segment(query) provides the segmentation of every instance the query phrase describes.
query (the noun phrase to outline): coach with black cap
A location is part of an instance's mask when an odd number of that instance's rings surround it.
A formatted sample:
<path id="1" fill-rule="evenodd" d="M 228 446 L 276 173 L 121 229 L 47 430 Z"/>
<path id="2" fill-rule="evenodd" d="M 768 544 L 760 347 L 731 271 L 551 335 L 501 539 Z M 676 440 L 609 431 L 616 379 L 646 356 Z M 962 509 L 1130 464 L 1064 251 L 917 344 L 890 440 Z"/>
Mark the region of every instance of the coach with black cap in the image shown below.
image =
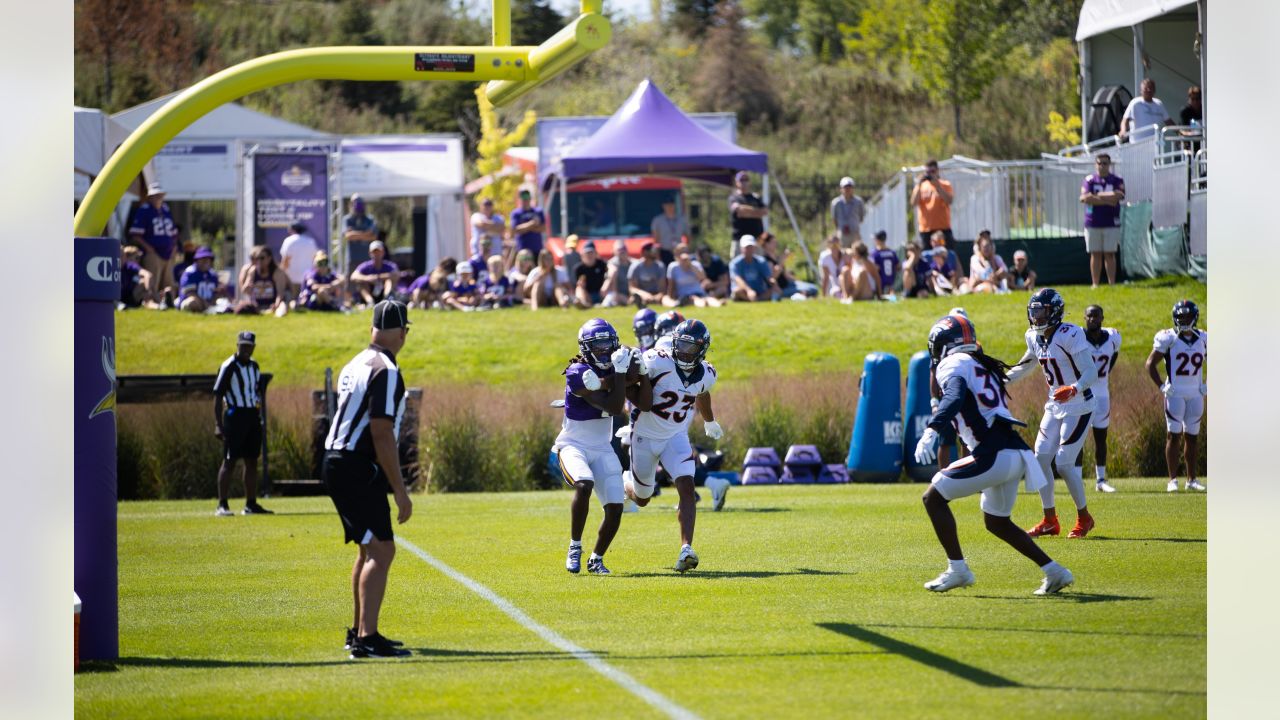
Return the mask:
<path id="1" fill-rule="evenodd" d="M 227 517 L 233 514 L 228 506 L 230 476 L 238 462 L 243 461 L 243 479 L 245 488 L 246 504 L 242 514 L 273 514 L 256 501 L 257 471 L 256 462 L 260 455 L 263 429 L 260 411 L 262 386 L 260 369 L 257 362 L 251 359 L 256 345 L 254 332 L 244 331 L 238 334 L 236 353 L 223 362 L 218 372 L 214 387 L 215 401 L 215 435 L 224 442 L 223 460 L 218 473 L 219 503 L 214 515 Z"/>
<path id="2" fill-rule="evenodd" d="M 351 574 L 354 605 L 353 626 L 347 630 L 347 646 L 352 658 L 405 656 L 410 653 L 378 632 L 378 620 L 395 548 L 387 491 L 391 490 L 397 507 L 397 522 L 406 523 L 412 514 L 412 502 L 403 481 L 399 462 L 398 443 L 405 406 L 406 385 L 395 358 L 405 343 L 410 324 L 406 305 L 394 300 L 384 300 L 374 305 L 370 345 L 358 353 L 343 369 L 339 377 L 336 411 L 326 440 L 322 476 L 343 525 L 345 541 L 357 543 L 358 556 Z"/>

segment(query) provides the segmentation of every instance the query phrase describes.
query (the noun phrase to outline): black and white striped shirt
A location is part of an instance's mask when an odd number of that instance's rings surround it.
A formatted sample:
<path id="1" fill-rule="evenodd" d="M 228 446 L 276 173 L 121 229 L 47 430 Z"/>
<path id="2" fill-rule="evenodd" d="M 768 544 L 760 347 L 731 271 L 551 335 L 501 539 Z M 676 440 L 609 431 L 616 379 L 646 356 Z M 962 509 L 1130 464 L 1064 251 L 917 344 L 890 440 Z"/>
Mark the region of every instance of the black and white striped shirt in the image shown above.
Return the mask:
<path id="1" fill-rule="evenodd" d="M 372 418 L 392 418 L 394 434 L 398 443 L 405 404 L 406 391 L 404 379 L 395 363 L 394 354 L 373 344 L 354 357 L 343 369 L 338 380 L 338 392 L 337 409 L 325 442 L 325 450 L 345 450 L 361 453 L 376 461 L 376 454 L 368 427 Z"/>
<path id="2" fill-rule="evenodd" d="M 260 397 L 261 382 L 259 366 L 252 358 L 245 363 L 239 362 L 234 354 L 220 366 L 214 388 L 215 394 L 221 396 L 226 406 L 233 408 L 256 408 L 260 406 Z"/>

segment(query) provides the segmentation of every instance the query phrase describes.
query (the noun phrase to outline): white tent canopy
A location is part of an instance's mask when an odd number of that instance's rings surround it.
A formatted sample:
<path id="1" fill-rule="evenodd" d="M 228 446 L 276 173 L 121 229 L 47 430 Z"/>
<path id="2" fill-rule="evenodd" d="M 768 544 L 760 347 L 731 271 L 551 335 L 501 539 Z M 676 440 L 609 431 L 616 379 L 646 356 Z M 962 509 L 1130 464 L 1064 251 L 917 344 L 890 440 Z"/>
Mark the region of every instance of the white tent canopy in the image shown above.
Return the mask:
<path id="1" fill-rule="evenodd" d="M 122 126 L 101 110 L 76 106 L 74 110 L 74 196 L 77 201 L 82 200 L 91 182 L 101 171 L 108 157 L 127 137 L 130 131 Z"/>
<path id="2" fill-rule="evenodd" d="M 1197 0 L 1085 0 L 1081 10 L 1080 19 L 1075 39 L 1080 41 L 1116 29 L 1134 26 L 1150 19 L 1162 16 L 1177 8 L 1187 5 L 1194 4 Z"/>

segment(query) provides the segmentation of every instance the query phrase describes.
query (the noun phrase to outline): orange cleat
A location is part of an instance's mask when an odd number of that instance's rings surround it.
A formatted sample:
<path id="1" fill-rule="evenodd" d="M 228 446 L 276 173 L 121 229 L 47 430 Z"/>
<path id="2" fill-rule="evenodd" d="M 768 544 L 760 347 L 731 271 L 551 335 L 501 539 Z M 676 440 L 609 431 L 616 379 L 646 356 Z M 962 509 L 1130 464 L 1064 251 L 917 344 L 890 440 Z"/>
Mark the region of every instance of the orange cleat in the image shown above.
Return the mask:
<path id="1" fill-rule="evenodd" d="M 1039 537 L 1047 535 L 1053 535 L 1055 536 L 1060 534 L 1060 525 L 1057 518 L 1045 518 L 1038 524 L 1027 531 L 1029 536 L 1033 537 Z"/>
<path id="2" fill-rule="evenodd" d="M 1075 525 L 1068 535 L 1068 538 L 1083 538 L 1095 527 L 1094 519 L 1089 515 L 1080 515 Z"/>

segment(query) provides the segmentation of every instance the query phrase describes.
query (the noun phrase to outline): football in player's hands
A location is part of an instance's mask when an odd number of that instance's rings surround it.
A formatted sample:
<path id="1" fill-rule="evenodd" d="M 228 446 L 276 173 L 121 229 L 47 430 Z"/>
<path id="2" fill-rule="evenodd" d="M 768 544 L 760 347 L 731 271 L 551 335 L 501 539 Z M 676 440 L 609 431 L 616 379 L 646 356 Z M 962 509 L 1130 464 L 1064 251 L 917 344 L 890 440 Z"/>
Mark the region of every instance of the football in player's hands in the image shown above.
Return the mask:
<path id="1" fill-rule="evenodd" d="M 1063 403 L 1067 402 L 1077 394 L 1077 388 L 1073 385 L 1064 385 L 1054 390 L 1052 394 L 1053 398 L 1056 402 Z"/>
<path id="2" fill-rule="evenodd" d="M 639 351 L 632 354 L 631 362 L 626 372 L 626 384 L 630 385 L 638 383 L 641 373 L 642 362 Z"/>

